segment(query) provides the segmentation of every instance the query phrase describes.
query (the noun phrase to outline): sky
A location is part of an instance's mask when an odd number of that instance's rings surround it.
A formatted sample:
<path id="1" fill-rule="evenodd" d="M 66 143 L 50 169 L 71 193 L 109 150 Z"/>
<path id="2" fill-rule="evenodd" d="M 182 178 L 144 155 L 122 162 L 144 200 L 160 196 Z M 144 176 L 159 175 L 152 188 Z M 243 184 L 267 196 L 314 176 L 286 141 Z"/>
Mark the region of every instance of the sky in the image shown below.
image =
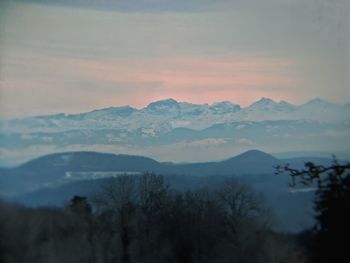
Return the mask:
<path id="1" fill-rule="evenodd" d="M 295 104 L 300 104 L 316 97 L 339 103 L 350 103 L 350 2 L 346 0 L 263 0 L 117 0 L 2 0 L 0 4 L 0 118 L 8 118 L 57 113 L 72 113 L 113 106 L 130 105 L 141 108 L 153 101 L 167 98 L 196 103 L 210 103 L 226 100 L 246 106 L 262 97 L 268 97 L 278 101 L 285 100 Z"/>

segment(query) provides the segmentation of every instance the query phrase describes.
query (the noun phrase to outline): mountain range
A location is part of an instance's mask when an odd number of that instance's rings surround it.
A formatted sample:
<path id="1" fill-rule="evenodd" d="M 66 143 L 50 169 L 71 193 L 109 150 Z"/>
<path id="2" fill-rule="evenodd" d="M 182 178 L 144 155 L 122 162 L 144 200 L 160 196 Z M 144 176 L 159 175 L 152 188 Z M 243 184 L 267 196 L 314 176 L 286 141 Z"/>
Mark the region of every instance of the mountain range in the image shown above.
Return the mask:
<path id="1" fill-rule="evenodd" d="M 242 107 L 227 101 L 210 104 L 195 104 L 168 99 L 154 102 L 141 109 L 137 109 L 130 106 L 112 107 L 79 114 L 57 114 L 13 119 L 0 121 L 0 165 L 15 165 L 41 155 L 54 152 L 71 151 L 98 151 L 115 153 L 120 152 L 124 153 L 150 156 L 159 160 L 188 161 L 194 161 L 219 160 L 232 153 L 237 154 L 253 148 L 258 148 L 269 152 L 306 151 L 317 151 L 331 154 L 350 153 L 350 145 L 343 143 L 350 138 L 350 104 L 339 105 L 319 99 L 314 99 L 304 104 L 297 106 L 284 101 L 276 102 L 268 98 L 263 98 L 247 107 Z"/>

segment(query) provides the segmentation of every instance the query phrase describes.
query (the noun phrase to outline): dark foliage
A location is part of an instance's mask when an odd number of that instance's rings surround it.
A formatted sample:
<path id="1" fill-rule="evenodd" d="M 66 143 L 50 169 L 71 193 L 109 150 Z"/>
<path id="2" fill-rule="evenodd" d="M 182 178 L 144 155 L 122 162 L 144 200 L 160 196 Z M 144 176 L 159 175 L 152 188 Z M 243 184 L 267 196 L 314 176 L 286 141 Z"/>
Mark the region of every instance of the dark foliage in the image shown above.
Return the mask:
<path id="1" fill-rule="evenodd" d="M 74 196 L 65 208 L 45 208 L 31 209 L 5 203 L 0 203 L 0 262 L 51 262 L 68 262 L 99 263 L 120 262 L 124 263 L 145 262 L 159 263 L 168 262 L 194 263 L 257 262 L 305 262 L 305 258 L 296 245 L 293 238 L 274 233 L 269 228 L 269 213 L 256 193 L 248 187 L 232 180 L 226 182 L 219 188 L 180 192 L 170 189 L 164 182 L 163 177 L 152 174 L 145 174 L 141 176 L 120 176 L 106 182 L 99 193 L 90 199 L 80 196 Z"/>
<path id="2" fill-rule="evenodd" d="M 336 161 L 330 166 L 326 167 L 309 163 L 305 163 L 305 169 L 301 170 L 293 169 L 288 166 L 282 167 L 277 167 L 277 172 L 287 171 L 292 177 L 292 185 L 296 186 L 296 178 L 300 178 L 302 184 L 308 186 L 317 183 L 317 190 L 315 195 L 314 208 L 315 208 L 317 224 L 314 229 L 314 236 L 309 239 L 309 246 L 312 252 L 314 262 L 348 262 L 349 258 L 348 249 L 348 241 L 350 233 L 350 164 L 341 164 Z"/>

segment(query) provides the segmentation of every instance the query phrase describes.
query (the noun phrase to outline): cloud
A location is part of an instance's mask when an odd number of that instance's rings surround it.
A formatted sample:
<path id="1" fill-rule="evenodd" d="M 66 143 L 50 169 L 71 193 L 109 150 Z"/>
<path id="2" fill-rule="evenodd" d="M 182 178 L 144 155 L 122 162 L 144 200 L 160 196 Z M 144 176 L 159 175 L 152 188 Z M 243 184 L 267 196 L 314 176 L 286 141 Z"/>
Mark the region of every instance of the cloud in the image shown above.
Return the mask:
<path id="1" fill-rule="evenodd" d="M 96 9 L 105 10 L 111 10 L 125 12 L 169 12 L 167 11 L 176 12 L 203 11 L 220 9 L 221 5 L 229 2 L 229 0 L 221 0 L 217 1 L 207 0 L 140 0 L 89 0 L 91 1 L 83 0 L 21 0 L 24 2 L 29 2 L 43 4 L 48 4 L 61 6 L 65 6 Z M 238 4 L 242 1 L 234 1 Z"/>
<path id="2" fill-rule="evenodd" d="M 227 140 L 220 138 L 205 138 L 207 139 L 197 140 L 188 142 L 184 142 L 178 143 L 184 146 L 183 147 L 187 148 L 190 147 L 202 148 L 214 146 L 217 146 L 228 143 L 227 142 Z"/>
<path id="3" fill-rule="evenodd" d="M 241 138 L 236 141 L 237 143 L 238 144 L 246 146 L 252 146 L 256 145 L 256 143 L 249 139 L 245 138 Z"/>
<path id="4" fill-rule="evenodd" d="M 350 131 L 342 131 L 330 130 L 326 130 L 324 133 L 324 135 L 332 137 L 350 137 Z"/>

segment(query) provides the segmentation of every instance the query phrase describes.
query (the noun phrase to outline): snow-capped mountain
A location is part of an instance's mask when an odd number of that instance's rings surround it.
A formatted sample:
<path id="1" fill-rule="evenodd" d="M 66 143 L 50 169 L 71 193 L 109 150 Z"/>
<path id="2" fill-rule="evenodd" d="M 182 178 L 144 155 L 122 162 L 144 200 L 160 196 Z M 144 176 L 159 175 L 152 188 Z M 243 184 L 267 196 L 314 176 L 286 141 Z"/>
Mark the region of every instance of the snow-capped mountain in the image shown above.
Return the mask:
<path id="1" fill-rule="evenodd" d="M 141 109 L 137 109 L 130 106 L 113 107 L 77 114 L 58 114 L 0 121 L 0 164 L 2 156 L 17 156 L 17 151 L 21 153 L 39 152 L 44 149 L 45 154 L 53 151 L 78 150 L 103 150 L 111 152 L 136 153 L 158 158 L 169 154 L 169 159 L 178 160 L 187 160 L 188 155 L 194 155 L 193 161 L 213 159 L 218 159 L 222 155 L 228 155 L 252 148 L 267 149 L 271 152 L 271 148 L 277 151 L 324 150 L 340 149 L 347 152 L 350 148 L 346 142 L 350 137 L 350 109 L 349 104 L 343 105 L 334 104 L 320 99 L 315 99 L 299 106 L 283 101 L 277 102 L 267 98 L 263 98 L 245 107 L 226 101 L 210 104 L 195 104 L 168 99 L 153 102 Z M 199 148 L 206 149 L 207 157 L 201 156 L 201 152 L 194 150 Z M 168 151 L 179 154 L 178 158 L 171 155 Z M 213 149 L 211 158 L 209 154 L 208 147 Z"/>
<path id="2" fill-rule="evenodd" d="M 290 104 L 284 101 L 278 102 L 276 102 L 268 98 L 263 98 L 256 102 L 255 102 L 249 106 L 246 110 L 251 111 L 274 111 L 275 113 L 280 112 L 289 113 L 294 111 L 297 107 L 297 106 Z"/>
<path id="3" fill-rule="evenodd" d="M 120 129 L 133 130 L 143 128 L 168 127 L 164 132 L 168 132 L 168 129 L 183 127 L 198 130 L 204 129 L 216 124 L 229 122 L 246 121 L 290 120 L 309 120 L 335 123 L 345 121 L 349 119 L 349 107 L 346 105 L 339 105 L 327 102 L 320 99 L 314 99 L 302 105 L 298 106 L 290 104 L 284 101 L 276 102 L 267 98 L 263 98 L 245 108 L 227 101 L 215 103 L 211 105 L 205 104 L 193 104 L 185 102 L 178 102 L 173 99 L 169 99 L 153 102 L 144 108 L 140 109 L 136 109 L 129 106 L 117 107 L 112 107 L 79 114 L 63 114 L 40 116 L 2 121 L 0 125 L 1 132 L 62 131 L 76 129 Z"/>

